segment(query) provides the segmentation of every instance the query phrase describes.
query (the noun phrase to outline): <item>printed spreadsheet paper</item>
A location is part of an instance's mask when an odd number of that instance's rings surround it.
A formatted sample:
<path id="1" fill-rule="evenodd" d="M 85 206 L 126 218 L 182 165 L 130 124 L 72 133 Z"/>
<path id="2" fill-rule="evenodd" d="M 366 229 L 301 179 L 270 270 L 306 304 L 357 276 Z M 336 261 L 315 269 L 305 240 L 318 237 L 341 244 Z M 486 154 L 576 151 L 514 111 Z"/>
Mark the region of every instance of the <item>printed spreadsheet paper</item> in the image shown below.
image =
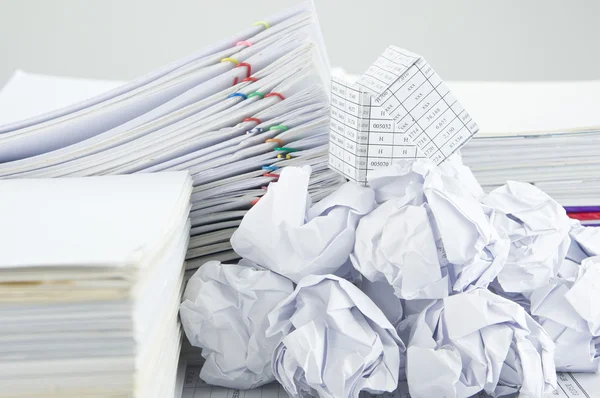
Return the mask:
<path id="1" fill-rule="evenodd" d="M 384 52 L 354 84 L 349 84 L 338 78 L 332 79 L 332 89 L 330 139 L 330 166 L 354 181 L 365 183 L 368 171 L 381 167 L 389 166 L 395 160 L 410 158 L 427 157 L 439 164 L 463 146 L 479 129 L 469 114 L 459 103 L 439 76 L 422 57 L 391 45 Z"/>
<path id="2" fill-rule="evenodd" d="M 330 166 L 351 180 L 362 183 L 366 182 L 367 171 L 380 167 L 389 166 L 393 160 L 411 158 L 424 157 L 413 143 L 405 131 L 400 131 L 392 117 L 385 112 L 382 107 L 375 104 L 371 96 L 356 85 L 349 84 L 338 78 L 333 78 L 331 90 L 330 151 Z"/>
<path id="3" fill-rule="evenodd" d="M 274 383 L 252 390 L 240 390 L 221 387 L 211 386 L 203 382 L 199 377 L 201 366 L 195 365 L 188 365 L 186 371 L 181 398 L 286 398 L 289 396 L 279 384 Z M 600 398 L 600 375 L 587 374 L 558 373 L 558 389 L 553 393 L 544 398 Z M 410 398 L 406 384 L 401 384 L 398 389 L 393 393 L 377 395 L 372 395 L 361 391 L 359 398 Z M 482 393 L 476 396 L 477 398 L 489 397 Z"/>

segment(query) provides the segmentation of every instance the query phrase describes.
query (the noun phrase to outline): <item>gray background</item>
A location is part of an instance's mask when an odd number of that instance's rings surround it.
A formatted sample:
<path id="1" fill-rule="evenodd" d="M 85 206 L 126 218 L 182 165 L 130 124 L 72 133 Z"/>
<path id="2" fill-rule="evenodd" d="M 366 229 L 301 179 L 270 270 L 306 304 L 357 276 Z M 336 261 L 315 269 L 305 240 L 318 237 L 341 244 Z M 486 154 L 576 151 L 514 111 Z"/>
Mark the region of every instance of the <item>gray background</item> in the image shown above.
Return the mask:
<path id="1" fill-rule="evenodd" d="M 341 66 L 351 73 L 361 73 L 388 44 L 395 44 L 424 55 L 444 79 L 452 80 L 571 80 L 600 79 L 600 1 L 522 0 L 379 0 L 315 0 L 332 66 Z M 296 1 L 284 0 L 0 0 L 0 86 L 16 67 L 27 71 L 60 75 L 112 79 L 130 79 L 189 53 L 234 32 Z"/>

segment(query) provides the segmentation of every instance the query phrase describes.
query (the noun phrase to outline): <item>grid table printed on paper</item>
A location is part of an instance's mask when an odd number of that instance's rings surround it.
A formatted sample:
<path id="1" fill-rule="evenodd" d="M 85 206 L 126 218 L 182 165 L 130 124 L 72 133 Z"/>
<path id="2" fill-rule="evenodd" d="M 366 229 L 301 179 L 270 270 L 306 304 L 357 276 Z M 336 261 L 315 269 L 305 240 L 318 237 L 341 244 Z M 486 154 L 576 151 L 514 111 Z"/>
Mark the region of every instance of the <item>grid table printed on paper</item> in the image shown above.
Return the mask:
<path id="1" fill-rule="evenodd" d="M 410 140 L 422 151 L 423 155 L 438 164 L 445 160 L 467 142 L 479 129 L 467 111 L 463 108 L 431 66 L 420 56 L 390 45 L 358 81 L 357 85 L 375 97 L 374 103 L 383 107 L 384 111 L 395 120 L 399 131 L 408 133 Z"/>
<path id="2" fill-rule="evenodd" d="M 357 86 L 348 84 L 339 79 L 333 78 L 332 83 L 330 137 L 330 166 L 351 180 L 361 183 L 366 183 L 367 172 L 376 168 L 388 166 L 395 160 L 424 157 L 410 139 L 407 133 L 400 130 L 391 116 L 385 113 L 383 108 L 373 103 L 372 97 Z"/>

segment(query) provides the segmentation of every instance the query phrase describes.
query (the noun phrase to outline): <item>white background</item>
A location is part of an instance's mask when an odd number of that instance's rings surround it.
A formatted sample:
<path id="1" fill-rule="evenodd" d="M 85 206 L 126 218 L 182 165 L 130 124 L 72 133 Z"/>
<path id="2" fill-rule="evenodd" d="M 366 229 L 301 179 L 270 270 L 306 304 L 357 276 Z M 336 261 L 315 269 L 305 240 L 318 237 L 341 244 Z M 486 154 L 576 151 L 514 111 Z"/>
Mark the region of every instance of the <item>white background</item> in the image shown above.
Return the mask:
<path id="1" fill-rule="evenodd" d="M 571 80 L 600 79 L 600 0 L 411 0 L 315 0 L 332 66 L 342 66 L 351 73 L 361 73 L 389 43 L 423 54 L 445 80 Z M 234 32 L 296 1 L 290 0 L 0 0 L 0 86 L 16 67 L 27 71 L 60 75 L 112 79 L 130 79 L 189 53 Z"/>

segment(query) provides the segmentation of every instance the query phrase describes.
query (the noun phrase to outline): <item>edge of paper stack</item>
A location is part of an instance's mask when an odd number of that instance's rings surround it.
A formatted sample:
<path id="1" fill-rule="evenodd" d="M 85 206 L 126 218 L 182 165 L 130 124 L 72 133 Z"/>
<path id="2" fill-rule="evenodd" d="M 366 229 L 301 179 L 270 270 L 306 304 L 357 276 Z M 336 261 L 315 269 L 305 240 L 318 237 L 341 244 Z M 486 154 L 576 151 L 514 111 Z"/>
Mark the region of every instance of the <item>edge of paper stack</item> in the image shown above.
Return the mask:
<path id="1" fill-rule="evenodd" d="M 41 115 L 0 126 L 0 187 L 6 215 L 13 214 L 13 223 L 23 222 L 12 236 L 10 228 L 3 231 L 15 250 L 6 251 L 0 259 L 4 303 L 1 307 L 4 357 L 0 362 L 0 396 L 37 397 L 103 396 L 172 397 L 181 338 L 176 318 L 185 269 L 192 270 L 211 259 L 226 261 L 239 258 L 228 241 L 244 214 L 265 194 L 267 184 L 278 179 L 281 167 L 310 165 L 314 172 L 309 186 L 313 203 L 336 189 L 345 179 L 328 167 L 329 67 L 313 3 L 306 2 L 254 24 L 234 36 L 95 97 Z M 166 216 L 165 212 L 175 205 L 164 198 L 177 193 L 181 214 Z M 163 236 L 173 222 L 178 222 L 176 238 Z M 36 331 L 19 336 L 21 329 Z M 33 212 L 23 211 L 25 202 Z M 153 272 L 141 272 L 152 265 Z M 186 255 L 180 253 L 190 243 Z"/>
<path id="2" fill-rule="evenodd" d="M 60 179 L 0 180 L 0 216 L 7 227 L 0 229 L 0 238 L 3 242 L 0 260 L 0 397 L 87 397 L 130 396 L 135 389 L 138 396 L 151 397 L 174 396 L 175 374 L 179 358 L 181 335 L 177 314 L 184 274 L 184 258 L 189 235 L 189 200 L 192 189 L 191 178 L 184 172 L 139 175 Z"/>
<path id="3" fill-rule="evenodd" d="M 188 170 L 194 182 L 191 217 L 192 225 L 187 267 L 192 269 L 211 259 L 230 260 L 238 257 L 231 249 L 229 238 L 245 213 L 263 195 L 269 182 L 277 180 L 281 167 L 289 165 L 311 165 L 315 171 L 311 184 L 313 202 L 323 198 L 344 180 L 327 166 L 329 110 L 329 67 L 312 3 L 306 2 L 259 22 L 236 35 L 103 94 L 62 109 L 0 127 L 0 178 L 44 178 L 143 173 L 163 171 Z"/>

